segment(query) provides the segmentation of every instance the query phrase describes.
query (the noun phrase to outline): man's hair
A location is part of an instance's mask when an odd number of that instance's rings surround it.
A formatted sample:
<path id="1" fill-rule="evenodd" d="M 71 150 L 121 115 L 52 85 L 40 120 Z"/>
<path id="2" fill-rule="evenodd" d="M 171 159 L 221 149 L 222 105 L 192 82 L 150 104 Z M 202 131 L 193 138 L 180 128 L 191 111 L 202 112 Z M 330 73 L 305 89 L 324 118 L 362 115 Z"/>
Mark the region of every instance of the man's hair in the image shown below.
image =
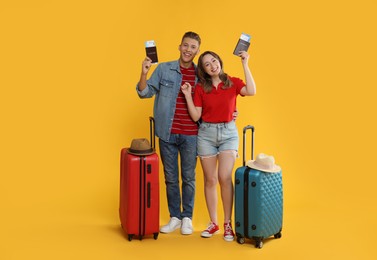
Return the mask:
<path id="1" fill-rule="evenodd" d="M 190 31 L 188 32 L 186 32 L 183 36 L 181 41 L 182 43 L 185 38 L 190 38 L 195 40 L 198 41 L 200 47 L 201 42 L 201 38 L 200 37 L 197 33 Z"/>

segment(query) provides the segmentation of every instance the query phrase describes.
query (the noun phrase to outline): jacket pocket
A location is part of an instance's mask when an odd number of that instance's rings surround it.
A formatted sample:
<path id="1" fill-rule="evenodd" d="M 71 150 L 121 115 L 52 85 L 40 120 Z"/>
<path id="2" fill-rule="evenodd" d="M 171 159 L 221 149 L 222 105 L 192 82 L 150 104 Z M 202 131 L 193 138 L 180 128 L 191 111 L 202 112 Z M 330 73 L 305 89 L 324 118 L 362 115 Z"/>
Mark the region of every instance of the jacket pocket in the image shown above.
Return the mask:
<path id="1" fill-rule="evenodd" d="M 160 95 L 164 96 L 168 96 L 169 97 L 173 96 L 174 88 L 174 82 L 169 80 L 163 79 L 162 79 L 160 83 Z"/>

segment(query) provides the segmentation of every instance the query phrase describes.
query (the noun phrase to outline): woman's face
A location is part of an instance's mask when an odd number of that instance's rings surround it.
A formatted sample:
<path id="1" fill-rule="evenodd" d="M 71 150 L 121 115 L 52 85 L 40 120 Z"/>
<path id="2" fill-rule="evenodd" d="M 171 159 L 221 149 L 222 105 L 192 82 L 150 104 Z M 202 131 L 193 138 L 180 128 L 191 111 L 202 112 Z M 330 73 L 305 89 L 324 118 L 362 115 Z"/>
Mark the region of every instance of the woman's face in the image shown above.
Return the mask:
<path id="1" fill-rule="evenodd" d="M 221 66 L 220 61 L 210 54 L 207 54 L 203 56 L 202 63 L 204 69 L 206 73 L 212 77 L 214 76 L 218 76 L 220 74 L 221 70 Z"/>

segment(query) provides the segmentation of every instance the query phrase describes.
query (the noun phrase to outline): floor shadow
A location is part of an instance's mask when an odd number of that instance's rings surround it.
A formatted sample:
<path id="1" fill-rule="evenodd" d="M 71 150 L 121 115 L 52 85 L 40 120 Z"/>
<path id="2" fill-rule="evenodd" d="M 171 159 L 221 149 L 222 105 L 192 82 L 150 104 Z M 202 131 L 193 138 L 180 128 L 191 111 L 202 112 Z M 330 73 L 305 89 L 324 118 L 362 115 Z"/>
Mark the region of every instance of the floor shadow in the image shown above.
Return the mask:
<path id="1" fill-rule="evenodd" d="M 128 241 L 130 240 L 130 239 L 129 235 L 125 232 L 120 224 L 118 225 L 110 225 L 106 227 L 107 229 L 116 235 Z M 131 237 L 131 240 L 136 240 L 153 239 L 151 240 L 155 239 L 153 234 L 148 234 L 141 237 L 137 236 L 139 235 L 133 235 L 135 236 Z M 156 240 L 161 235 L 159 234 L 158 234 Z"/>
<path id="2" fill-rule="evenodd" d="M 116 235 L 122 238 L 127 239 L 128 239 L 128 236 L 127 235 L 122 228 L 120 224 L 118 225 L 109 225 L 105 228 L 110 231 Z"/>
<path id="3" fill-rule="evenodd" d="M 267 245 L 271 242 L 275 241 L 277 242 L 282 238 L 274 238 L 274 236 L 273 236 L 263 239 L 263 246 L 262 248 Z M 257 242 L 253 239 L 247 238 L 245 238 L 245 243 L 243 244 L 239 244 L 245 246 L 250 246 L 255 247 L 256 243 Z"/>

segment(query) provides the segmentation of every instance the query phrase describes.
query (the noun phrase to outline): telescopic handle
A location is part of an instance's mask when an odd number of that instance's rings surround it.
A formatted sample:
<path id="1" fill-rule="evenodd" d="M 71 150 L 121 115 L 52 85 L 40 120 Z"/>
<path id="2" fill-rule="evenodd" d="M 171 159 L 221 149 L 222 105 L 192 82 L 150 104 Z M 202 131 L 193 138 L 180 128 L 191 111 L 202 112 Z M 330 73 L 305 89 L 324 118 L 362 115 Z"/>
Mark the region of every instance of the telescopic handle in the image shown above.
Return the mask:
<path id="1" fill-rule="evenodd" d="M 149 117 L 150 123 L 150 141 L 153 149 L 155 149 L 156 145 L 155 147 L 155 122 L 153 117 L 151 116 Z"/>
<path id="2" fill-rule="evenodd" d="M 243 166 L 245 166 L 246 162 L 246 151 L 245 153 L 246 145 L 246 134 L 247 130 L 251 129 L 251 158 L 253 161 L 254 155 L 254 132 L 255 130 L 254 126 L 250 125 L 248 125 L 243 128 Z"/>

